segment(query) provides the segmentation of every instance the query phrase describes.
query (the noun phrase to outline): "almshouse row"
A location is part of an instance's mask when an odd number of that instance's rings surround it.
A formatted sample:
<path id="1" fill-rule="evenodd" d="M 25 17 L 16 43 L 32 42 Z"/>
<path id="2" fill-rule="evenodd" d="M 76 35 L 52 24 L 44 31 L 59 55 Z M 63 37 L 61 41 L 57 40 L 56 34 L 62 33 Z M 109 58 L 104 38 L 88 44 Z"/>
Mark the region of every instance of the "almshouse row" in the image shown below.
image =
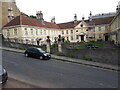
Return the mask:
<path id="1" fill-rule="evenodd" d="M 52 18 L 51 22 L 49 22 L 45 21 L 43 17 L 43 13 L 40 11 L 39 10 L 36 14 L 36 18 L 32 18 L 23 13 L 22 13 L 9 21 L 7 24 L 3 26 L 2 31 L 2 33 L 6 39 L 15 40 L 19 39 L 21 41 L 28 41 L 35 42 L 31 44 L 37 44 L 37 40 L 40 40 L 41 45 L 42 44 L 46 42 L 47 36 L 50 36 L 50 39 L 52 43 L 54 42 L 57 37 L 58 39 L 58 35 L 61 35 L 65 40 L 69 40 L 71 42 L 88 42 L 92 40 L 97 41 L 111 41 L 117 45 L 120 44 L 120 34 L 119 36 L 120 26 L 120 7 L 118 4 L 118 6 L 115 13 L 111 13 L 101 14 L 93 16 L 91 11 L 88 20 L 83 19 L 85 18 L 83 17 L 82 16 L 82 20 L 77 20 L 77 14 L 74 15 L 74 20 L 70 22 L 64 23 L 56 24 L 55 19 L 55 17 Z M 9 12 L 12 16 L 13 11 Z M 9 20 L 9 17 L 8 18 Z"/>

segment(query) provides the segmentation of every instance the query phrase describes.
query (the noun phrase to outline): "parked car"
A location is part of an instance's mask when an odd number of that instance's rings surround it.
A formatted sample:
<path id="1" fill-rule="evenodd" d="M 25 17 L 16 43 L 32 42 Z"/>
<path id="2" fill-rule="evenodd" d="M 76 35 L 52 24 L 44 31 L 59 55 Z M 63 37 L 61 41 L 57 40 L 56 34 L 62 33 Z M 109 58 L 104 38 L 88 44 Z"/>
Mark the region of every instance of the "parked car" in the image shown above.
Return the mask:
<path id="1" fill-rule="evenodd" d="M 46 59 L 47 60 L 51 58 L 51 57 L 50 53 L 47 53 L 40 48 L 28 48 L 24 53 L 26 57 L 31 57 L 41 59 L 39 60 Z"/>
<path id="2" fill-rule="evenodd" d="M 0 85 L 6 83 L 6 82 L 8 79 L 8 75 L 6 70 L 0 65 Z"/>

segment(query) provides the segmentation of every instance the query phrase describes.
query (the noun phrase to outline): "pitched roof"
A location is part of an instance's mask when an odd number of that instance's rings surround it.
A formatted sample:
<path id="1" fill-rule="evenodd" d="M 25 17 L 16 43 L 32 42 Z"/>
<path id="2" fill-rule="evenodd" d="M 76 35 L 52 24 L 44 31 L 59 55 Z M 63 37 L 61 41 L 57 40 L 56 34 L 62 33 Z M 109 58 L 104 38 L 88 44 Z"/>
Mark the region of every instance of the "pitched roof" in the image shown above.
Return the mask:
<path id="1" fill-rule="evenodd" d="M 94 23 L 96 25 L 109 24 L 111 24 L 109 23 L 113 20 L 114 16 L 109 17 L 99 18 L 94 19 L 90 22 L 88 23 Z"/>
<path id="2" fill-rule="evenodd" d="M 50 22 L 46 22 L 45 20 L 43 25 L 39 20 L 29 17 L 26 17 L 28 16 L 21 14 L 23 15 L 18 16 L 5 25 L 4 27 L 6 27 L 18 25 L 25 25 L 34 26 L 41 27 L 50 28 L 59 29 L 59 25 L 58 27 L 57 25 Z"/>
<path id="3" fill-rule="evenodd" d="M 65 23 L 56 24 L 49 22 L 44 21 L 44 24 L 42 24 L 39 20 L 26 16 L 26 14 L 20 14 L 22 15 L 18 16 L 5 25 L 4 27 L 12 26 L 19 25 L 24 25 L 35 26 L 48 28 L 61 29 L 66 29 L 73 28 L 78 25 L 81 21 L 77 21 L 77 23 L 78 24 L 74 25 L 74 21 L 69 22 Z M 110 16 L 112 17 L 97 18 L 95 18 L 91 21 L 87 20 L 84 21 L 88 24 L 91 25 L 95 24 L 95 25 L 110 24 L 111 21 L 113 20 L 114 16 Z"/>
<path id="4" fill-rule="evenodd" d="M 74 21 L 70 22 L 57 24 L 60 28 L 61 29 L 66 29 L 73 28 L 81 22 L 82 21 L 77 21 L 77 23 L 78 24 L 74 25 Z"/>
<path id="5" fill-rule="evenodd" d="M 97 18 L 93 19 L 92 21 L 86 20 L 84 21 L 89 25 L 94 25 L 92 24 L 97 25 L 110 24 L 111 21 L 113 20 L 114 16 L 111 16 L 111 17 Z M 74 21 L 70 22 L 57 24 L 60 28 L 61 29 L 66 29 L 73 28 L 81 22 L 82 21 L 77 21 L 77 23 L 74 27 Z"/>

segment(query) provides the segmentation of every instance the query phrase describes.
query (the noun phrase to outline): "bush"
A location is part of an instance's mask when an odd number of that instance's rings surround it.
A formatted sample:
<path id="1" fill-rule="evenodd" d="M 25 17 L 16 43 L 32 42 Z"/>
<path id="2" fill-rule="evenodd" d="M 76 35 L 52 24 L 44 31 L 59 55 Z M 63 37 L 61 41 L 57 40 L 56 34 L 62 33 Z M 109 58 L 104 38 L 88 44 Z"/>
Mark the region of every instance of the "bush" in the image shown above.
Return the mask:
<path id="1" fill-rule="evenodd" d="M 58 44 L 53 44 L 52 46 L 51 44 L 51 48 L 58 48 Z"/>
<path id="2" fill-rule="evenodd" d="M 67 45 L 70 45 L 71 44 L 69 40 L 65 41 L 66 46 Z"/>

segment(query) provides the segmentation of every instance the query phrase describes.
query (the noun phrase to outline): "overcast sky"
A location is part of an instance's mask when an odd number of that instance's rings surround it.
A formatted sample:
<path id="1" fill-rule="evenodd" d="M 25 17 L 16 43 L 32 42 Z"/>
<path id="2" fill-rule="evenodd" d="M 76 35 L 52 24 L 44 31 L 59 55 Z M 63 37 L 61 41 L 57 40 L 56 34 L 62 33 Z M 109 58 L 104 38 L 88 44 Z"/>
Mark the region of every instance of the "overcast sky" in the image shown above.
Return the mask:
<path id="1" fill-rule="evenodd" d="M 23 12 L 29 15 L 36 15 L 36 11 L 42 11 L 44 16 L 43 16 L 45 21 L 50 21 L 53 16 L 55 16 L 56 20 L 56 23 L 60 23 L 72 21 L 74 20 L 74 15 L 76 12 L 78 20 L 82 20 L 81 19 L 84 14 L 86 20 L 87 18 L 88 20 L 88 17 L 91 10 L 93 15 L 98 14 L 105 13 L 114 12 L 116 11 L 116 7 L 118 4 L 118 3 L 120 0 L 16 0 L 16 3 L 21 12 Z"/>

